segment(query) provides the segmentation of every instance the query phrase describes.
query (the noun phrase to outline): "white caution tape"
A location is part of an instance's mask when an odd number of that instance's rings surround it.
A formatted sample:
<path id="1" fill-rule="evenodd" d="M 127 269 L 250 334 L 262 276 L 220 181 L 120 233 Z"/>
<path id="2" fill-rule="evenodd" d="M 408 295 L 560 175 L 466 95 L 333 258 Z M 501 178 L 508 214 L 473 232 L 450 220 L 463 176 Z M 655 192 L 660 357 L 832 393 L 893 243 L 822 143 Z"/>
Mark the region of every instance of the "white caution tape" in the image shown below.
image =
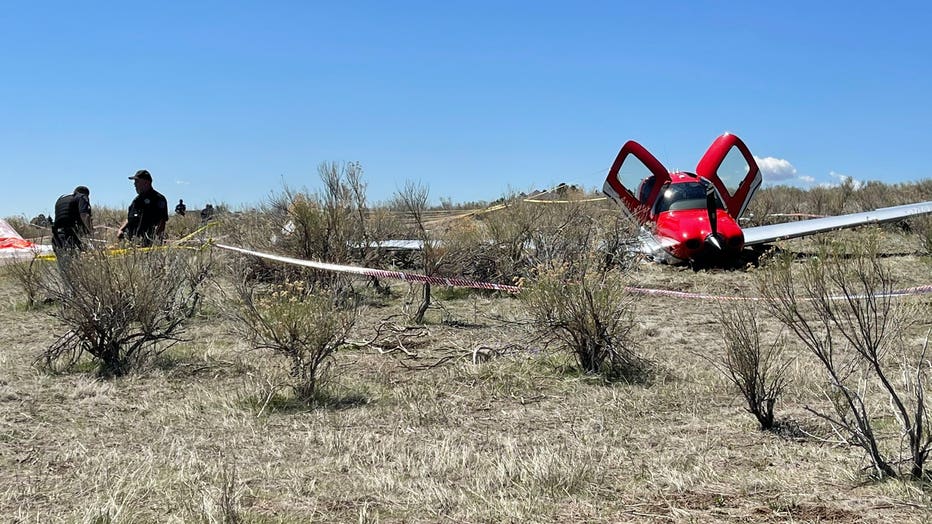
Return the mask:
<path id="1" fill-rule="evenodd" d="M 212 244 L 221 249 L 236 252 L 270 260 L 328 271 L 340 272 L 382 278 L 400 280 L 408 282 L 426 283 L 454 287 L 459 287 L 494 290 L 516 293 L 521 289 L 517 286 L 480 282 L 463 278 L 430 276 L 404 272 L 377 269 L 312 261 L 269 254 L 222 244 Z"/>
<path id="2" fill-rule="evenodd" d="M 517 286 L 482 282 L 456 277 L 437 277 L 399 271 L 385 270 L 312 261 L 270 254 L 223 244 L 211 244 L 221 249 L 275 261 L 327 271 L 339 272 L 419 283 L 427 283 L 453 287 L 495 290 L 517 293 L 522 289 Z M 666 296 L 675 298 L 720 301 L 759 301 L 764 299 L 757 297 L 717 295 L 651 288 L 627 286 L 624 290 L 633 294 L 653 296 Z M 932 293 L 932 285 L 924 285 L 895 290 L 889 293 L 874 295 L 878 297 L 897 297 Z M 849 298 L 845 296 L 832 296 L 829 300 L 841 300 Z"/>

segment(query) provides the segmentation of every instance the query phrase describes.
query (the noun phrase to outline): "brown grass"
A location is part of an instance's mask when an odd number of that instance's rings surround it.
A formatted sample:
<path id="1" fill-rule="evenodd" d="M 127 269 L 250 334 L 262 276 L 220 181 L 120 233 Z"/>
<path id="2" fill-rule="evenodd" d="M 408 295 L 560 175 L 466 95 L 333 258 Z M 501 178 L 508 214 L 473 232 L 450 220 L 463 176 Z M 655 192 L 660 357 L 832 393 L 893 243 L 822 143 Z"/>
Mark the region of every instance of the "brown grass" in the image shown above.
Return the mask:
<path id="1" fill-rule="evenodd" d="M 348 345 L 337 352 L 335 377 L 326 398 L 310 409 L 274 393 L 287 367 L 234 337 L 218 298 L 192 324 L 191 339 L 162 355 L 148 372 L 109 381 L 96 380 L 88 368 L 57 376 L 40 373 L 30 363 L 60 332 L 44 310 L 22 308 L 25 298 L 10 279 L 0 279 L 0 460 L 0 520 L 7 522 L 409 522 L 742 521 L 765 522 L 919 522 L 931 520 L 929 487 L 904 481 L 868 482 L 862 469 L 869 464 L 856 451 L 819 439 L 787 440 L 761 431 L 720 375 L 697 352 L 716 353 L 722 342 L 713 304 L 663 297 L 639 298 L 636 337 L 645 356 L 658 364 L 657 374 L 649 384 L 611 384 L 576 373 L 567 357 L 540 351 L 517 298 L 453 292 L 427 312 L 426 328 L 407 338 L 383 338 L 381 347 Z M 754 292 L 754 271 L 702 271 L 645 265 L 631 277 L 637 285 L 729 295 Z M 816 392 L 824 381 L 803 349 L 789 347 L 788 385 L 778 411 L 812 434 L 827 435 L 826 427 L 802 408 L 821 401 Z M 928 266 L 896 246 L 912 245 L 916 238 L 890 231 L 893 256 L 885 259 L 903 287 L 929 283 Z M 379 321 L 400 312 L 406 287 L 395 285 L 392 299 L 370 297 L 350 338 L 356 342 L 370 340 Z M 777 321 L 764 318 L 760 327 L 766 338 L 778 333 Z M 812 239 L 783 245 L 805 256 Z M 928 294 L 919 303 L 929 310 Z"/>

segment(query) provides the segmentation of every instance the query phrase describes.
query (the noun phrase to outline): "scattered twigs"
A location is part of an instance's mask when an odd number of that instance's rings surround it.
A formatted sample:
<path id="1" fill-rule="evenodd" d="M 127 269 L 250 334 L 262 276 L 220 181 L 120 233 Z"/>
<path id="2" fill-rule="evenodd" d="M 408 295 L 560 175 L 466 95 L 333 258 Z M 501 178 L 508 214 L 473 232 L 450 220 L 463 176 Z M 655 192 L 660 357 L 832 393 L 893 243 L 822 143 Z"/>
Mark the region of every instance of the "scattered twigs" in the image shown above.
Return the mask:
<path id="1" fill-rule="evenodd" d="M 426 326 L 420 325 L 411 326 L 400 323 L 395 320 L 403 315 L 392 315 L 379 322 L 372 337 L 367 340 L 359 342 L 353 341 L 347 341 L 347 343 L 359 348 L 372 348 L 382 355 L 398 352 L 404 353 L 408 358 L 418 358 L 418 352 L 412 346 L 420 345 L 421 341 L 426 339 L 430 336 L 430 332 Z"/>

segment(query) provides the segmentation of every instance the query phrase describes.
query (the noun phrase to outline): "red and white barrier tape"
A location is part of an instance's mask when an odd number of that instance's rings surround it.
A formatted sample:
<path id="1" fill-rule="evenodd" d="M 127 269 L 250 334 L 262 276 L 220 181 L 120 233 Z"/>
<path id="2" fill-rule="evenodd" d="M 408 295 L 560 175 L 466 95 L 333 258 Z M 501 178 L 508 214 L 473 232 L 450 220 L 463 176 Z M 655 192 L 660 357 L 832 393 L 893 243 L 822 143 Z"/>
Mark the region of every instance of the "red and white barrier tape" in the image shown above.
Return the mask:
<path id="1" fill-rule="evenodd" d="M 634 294 L 657 296 L 666 296 L 678 298 L 723 301 L 759 301 L 764 299 L 760 297 L 732 296 L 715 295 L 662 289 L 633 287 L 626 287 L 627 291 Z M 922 285 L 913 287 L 894 290 L 889 293 L 880 293 L 873 296 L 882 297 L 888 296 L 893 297 L 907 296 L 928 293 L 932 293 L 932 285 Z M 828 297 L 831 300 L 841 300 L 850 298 L 846 296 L 840 295 Z M 861 295 L 850 297 L 853 298 L 859 298 Z"/>
<path id="2" fill-rule="evenodd" d="M 221 249 L 275 261 L 327 271 L 339 272 L 419 283 L 427 283 L 446 286 L 493 290 L 517 293 L 522 289 L 517 286 L 482 282 L 456 277 L 437 277 L 399 271 L 385 270 L 312 261 L 270 254 L 222 244 L 213 244 Z M 651 288 L 629 287 L 625 290 L 634 294 L 653 296 L 665 296 L 686 299 L 725 301 L 760 301 L 760 297 L 731 296 L 717 295 Z M 932 293 L 932 285 L 923 285 L 891 291 L 888 295 L 894 297 Z M 848 298 L 843 296 L 830 297 L 833 301 Z"/>
<path id="3" fill-rule="evenodd" d="M 389 279 L 394 279 L 409 282 L 426 283 L 446 286 L 503 291 L 514 293 L 520 292 L 520 288 L 516 286 L 474 281 L 468 279 L 452 277 L 439 277 L 396 271 L 367 268 L 358 266 L 342 265 L 299 259 L 269 254 L 222 244 L 212 244 L 218 248 L 271 260 L 328 271 L 340 272 Z"/>
<path id="4" fill-rule="evenodd" d="M 677 298 L 692 299 L 727 301 L 755 301 L 760 299 L 756 297 L 732 296 L 715 295 L 662 289 L 651 288 L 631 287 L 629 286 L 624 289 L 632 294 L 652 296 L 665 296 Z"/>

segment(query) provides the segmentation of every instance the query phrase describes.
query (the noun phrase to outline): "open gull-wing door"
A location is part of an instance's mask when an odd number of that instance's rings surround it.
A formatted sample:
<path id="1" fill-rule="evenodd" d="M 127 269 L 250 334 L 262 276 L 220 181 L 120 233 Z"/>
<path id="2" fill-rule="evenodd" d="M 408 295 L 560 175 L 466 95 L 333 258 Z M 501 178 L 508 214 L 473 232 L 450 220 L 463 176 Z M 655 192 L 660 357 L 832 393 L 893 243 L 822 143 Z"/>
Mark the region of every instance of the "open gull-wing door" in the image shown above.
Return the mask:
<path id="1" fill-rule="evenodd" d="M 716 139 L 699 162 L 696 169 L 698 175 L 708 180 L 716 187 L 729 213 L 734 219 L 738 219 L 745 211 L 753 195 L 760 186 L 762 181 L 760 170 L 746 145 L 735 135 L 726 133 Z"/>
<path id="2" fill-rule="evenodd" d="M 662 188 L 670 179 L 668 171 L 656 158 L 637 142 L 631 140 L 624 144 L 617 156 L 610 170 L 603 186 L 603 192 L 617 203 L 631 216 L 641 224 L 648 220 L 652 206 Z"/>

